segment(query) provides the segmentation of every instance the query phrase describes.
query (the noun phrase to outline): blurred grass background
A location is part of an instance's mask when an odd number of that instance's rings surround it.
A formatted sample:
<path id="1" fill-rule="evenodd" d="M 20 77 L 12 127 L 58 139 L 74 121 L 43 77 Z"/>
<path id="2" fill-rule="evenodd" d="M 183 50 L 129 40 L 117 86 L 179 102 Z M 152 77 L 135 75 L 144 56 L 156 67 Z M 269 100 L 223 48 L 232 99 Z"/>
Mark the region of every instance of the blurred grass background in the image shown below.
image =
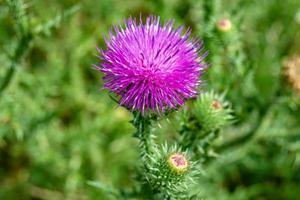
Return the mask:
<path id="1" fill-rule="evenodd" d="M 97 181 L 112 187 L 126 189 L 132 186 L 132 179 L 138 159 L 138 150 L 136 141 L 131 137 L 134 130 L 130 124 L 131 114 L 110 99 L 107 91 L 98 91 L 101 87 L 101 74 L 92 69 L 91 65 L 98 62 L 96 55 L 96 45 L 104 47 L 103 36 L 107 35 L 111 25 L 122 22 L 130 16 L 135 16 L 153 14 L 161 16 L 162 20 L 175 19 L 176 26 L 182 24 L 193 29 L 193 35 L 203 38 L 210 55 L 208 59 L 211 67 L 206 77 L 207 81 L 205 90 L 213 89 L 221 93 L 227 90 L 227 99 L 231 101 L 236 113 L 237 122 L 222 133 L 222 137 L 216 146 L 216 152 L 221 154 L 218 159 L 208 162 L 203 166 L 205 173 L 199 183 L 205 199 L 299 199 L 300 191 L 300 112 L 299 99 L 284 77 L 282 66 L 283 60 L 294 54 L 300 55 L 300 2 L 296 0 L 233 0 L 215 1 L 218 8 L 214 11 L 208 11 L 204 0 L 195 1 L 191 0 L 101 0 L 97 1 L 53 0 L 26 0 L 24 7 L 32 31 L 41 29 L 40 34 L 34 35 L 19 60 L 14 60 L 14 52 L 20 43 L 21 34 L 16 21 L 6 2 L 2 0 L 0 4 L 0 77 L 2 81 L 10 65 L 15 62 L 16 71 L 9 85 L 0 97 L 0 199 L 104 199 L 114 199 L 102 190 L 89 185 L 87 181 Z M 232 32 L 221 35 L 214 30 L 216 21 L 223 17 L 229 18 L 233 24 Z M 169 122 L 161 122 L 164 128 L 157 131 L 170 139 L 174 138 L 176 127 L 175 119 L 171 118 Z"/>

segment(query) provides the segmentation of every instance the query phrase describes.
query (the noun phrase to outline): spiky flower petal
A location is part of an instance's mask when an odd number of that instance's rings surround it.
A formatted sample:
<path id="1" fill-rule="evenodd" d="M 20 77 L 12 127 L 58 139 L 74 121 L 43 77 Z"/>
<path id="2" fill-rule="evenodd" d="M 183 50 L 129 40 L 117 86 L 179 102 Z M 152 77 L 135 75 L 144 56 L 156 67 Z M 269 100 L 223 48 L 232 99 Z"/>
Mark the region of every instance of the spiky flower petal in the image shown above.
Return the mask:
<path id="1" fill-rule="evenodd" d="M 114 32 L 110 32 L 110 39 L 105 40 L 107 46 L 107 50 L 98 49 L 101 61 L 101 66 L 94 66 L 104 74 L 104 88 L 106 88 L 120 97 L 119 103 L 124 106 L 132 110 L 138 110 L 142 112 L 149 110 L 156 112 L 164 112 L 165 110 L 172 109 L 184 104 L 185 100 L 197 96 L 197 88 L 200 82 L 199 78 L 204 67 L 203 60 L 203 56 L 199 56 L 199 53 L 202 48 L 202 43 L 196 39 L 190 39 L 190 29 L 183 33 L 183 27 L 181 26 L 176 29 L 173 28 L 173 21 L 169 21 L 162 25 L 159 17 L 155 17 L 151 16 L 146 19 L 146 23 L 143 23 L 141 18 L 139 21 L 130 18 L 125 25 L 126 28 L 114 26 Z"/>

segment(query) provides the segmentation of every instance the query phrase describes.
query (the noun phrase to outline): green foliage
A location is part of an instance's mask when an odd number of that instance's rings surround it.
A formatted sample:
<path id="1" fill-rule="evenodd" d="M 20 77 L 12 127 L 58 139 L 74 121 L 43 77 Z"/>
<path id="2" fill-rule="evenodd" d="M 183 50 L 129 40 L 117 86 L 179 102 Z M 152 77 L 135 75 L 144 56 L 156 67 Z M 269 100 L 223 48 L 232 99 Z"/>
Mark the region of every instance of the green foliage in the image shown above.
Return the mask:
<path id="1" fill-rule="evenodd" d="M 53 1 L 23 0 L 7 0 L 0 3 L 0 199 L 105 199 L 171 199 L 169 189 L 157 188 L 161 190 L 154 195 L 150 184 L 159 176 L 151 176 L 156 173 L 168 173 L 167 178 L 177 177 L 171 173 L 164 159 L 174 150 L 168 148 L 162 149 L 161 143 L 177 144 L 177 151 L 188 151 L 189 160 L 196 162 L 184 177 L 193 177 L 194 183 L 188 179 L 180 180 L 180 185 L 187 181 L 189 196 L 182 199 L 292 199 L 299 199 L 300 186 L 300 104 L 299 96 L 288 83 L 283 75 L 282 61 L 293 54 L 300 55 L 299 0 L 255 0 L 251 1 L 237 0 L 222 1 L 218 0 L 185 1 L 175 0 L 124 0 L 82 1 L 79 6 L 75 0 Z M 177 25 L 184 24 L 193 28 L 193 35 L 202 38 L 209 53 L 207 60 L 210 66 L 199 98 L 186 104 L 193 111 L 188 113 L 185 108 L 169 114 L 167 121 L 155 116 L 141 123 L 124 108 L 117 107 L 104 91 L 99 92 L 101 75 L 93 71 L 91 64 L 97 62 L 95 46 L 104 45 L 102 36 L 107 34 L 111 25 L 121 22 L 130 16 L 140 15 L 159 14 L 163 20 L 174 18 Z M 224 17 L 232 22 L 232 30 L 225 32 L 218 30 L 217 22 Z M 208 104 L 217 97 L 219 102 L 226 102 L 216 116 Z M 236 118 L 231 125 L 227 119 L 231 114 Z M 138 132 L 149 133 L 132 136 L 135 128 Z M 226 101 L 218 97 L 226 91 Z M 147 173 L 147 180 L 144 172 L 146 168 L 155 170 Z M 167 179 L 158 179 L 162 182 L 173 182 Z"/>

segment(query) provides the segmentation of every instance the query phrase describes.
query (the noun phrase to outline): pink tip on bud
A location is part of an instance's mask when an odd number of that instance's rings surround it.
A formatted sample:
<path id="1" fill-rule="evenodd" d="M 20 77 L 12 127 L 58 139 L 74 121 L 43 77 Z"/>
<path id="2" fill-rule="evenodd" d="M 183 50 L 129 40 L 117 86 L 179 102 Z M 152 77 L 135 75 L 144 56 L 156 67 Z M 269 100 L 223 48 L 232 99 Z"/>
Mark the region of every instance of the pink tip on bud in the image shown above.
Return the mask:
<path id="1" fill-rule="evenodd" d="M 217 100 L 213 100 L 211 106 L 215 111 L 216 109 L 216 111 L 221 109 L 222 108 L 222 104 Z"/>
<path id="2" fill-rule="evenodd" d="M 224 18 L 220 19 L 217 23 L 217 27 L 219 31 L 226 32 L 230 31 L 232 27 L 232 24 L 230 20 L 226 18 Z"/>
<path id="3" fill-rule="evenodd" d="M 168 159 L 168 163 L 172 170 L 173 170 L 178 173 L 185 173 L 187 171 L 188 167 L 188 163 L 187 159 L 185 155 L 181 153 L 172 153 L 169 157 Z"/>

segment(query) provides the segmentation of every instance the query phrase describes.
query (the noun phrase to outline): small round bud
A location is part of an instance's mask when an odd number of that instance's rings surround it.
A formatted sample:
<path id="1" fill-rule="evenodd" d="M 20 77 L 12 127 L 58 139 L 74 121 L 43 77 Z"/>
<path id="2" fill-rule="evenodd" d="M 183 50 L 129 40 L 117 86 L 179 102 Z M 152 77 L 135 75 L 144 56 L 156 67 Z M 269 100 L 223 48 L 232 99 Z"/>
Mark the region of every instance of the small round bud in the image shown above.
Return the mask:
<path id="1" fill-rule="evenodd" d="M 185 173 L 187 171 L 188 167 L 188 163 L 187 159 L 185 155 L 181 153 L 172 153 L 168 158 L 168 163 L 172 170 L 178 173 Z"/>
<path id="2" fill-rule="evenodd" d="M 207 134 L 213 131 L 215 131 L 230 123 L 233 118 L 232 114 L 232 110 L 229 102 L 224 100 L 224 96 L 216 94 L 212 92 L 202 93 L 193 104 L 190 112 L 184 116 L 185 124 L 185 128 L 187 127 L 194 132 L 201 134 Z"/>
<path id="3" fill-rule="evenodd" d="M 217 23 L 217 27 L 219 31 L 226 32 L 230 31 L 232 27 L 232 24 L 230 20 L 226 18 L 224 18 L 220 19 Z"/>
<path id="4" fill-rule="evenodd" d="M 146 165 L 146 171 L 145 176 L 148 183 L 149 183 L 153 190 L 158 191 L 162 194 L 166 194 L 171 197 L 174 197 L 180 193 L 186 195 L 188 191 L 187 186 L 194 183 L 194 178 L 199 172 L 198 168 L 195 167 L 195 163 L 189 160 L 189 156 L 187 152 L 182 152 L 176 145 L 171 147 L 165 145 L 161 147 L 163 148 L 158 148 L 150 155 L 149 160 Z M 178 199 L 176 198 L 170 198 L 173 199 Z"/>

